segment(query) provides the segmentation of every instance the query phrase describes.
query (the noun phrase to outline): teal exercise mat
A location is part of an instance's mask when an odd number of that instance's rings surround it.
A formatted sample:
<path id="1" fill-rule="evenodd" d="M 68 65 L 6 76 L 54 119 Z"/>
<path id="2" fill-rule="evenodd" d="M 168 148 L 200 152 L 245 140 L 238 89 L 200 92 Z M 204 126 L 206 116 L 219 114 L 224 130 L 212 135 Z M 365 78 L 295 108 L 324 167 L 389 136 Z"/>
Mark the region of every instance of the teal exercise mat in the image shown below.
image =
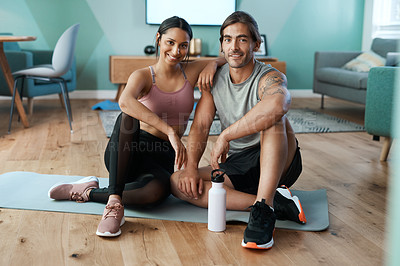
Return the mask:
<path id="1" fill-rule="evenodd" d="M 120 111 L 120 108 L 118 102 L 114 102 L 110 100 L 106 100 L 99 102 L 92 106 L 92 110 L 96 110 L 113 111 Z"/>
<path id="2" fill-rule="evenodd" d="M 82 176 L 50 175 L 27 172 L 11 172 L 0 175 L 0 208 L 48 211 L 102 215 L 104 208 L 104 204 L 92 202 L 80 203 L 69 201 L 56 201 L 48 198 L 48 189 L 57 182 L 73 182 L 82 178 Z M 125 207 L 125 217 L 131 217 L 191 222 L 207 223 L 207 209 L 197 207 L 171 196 L 157 207 L 149 209 L 136 209 Z M 307 224 L 302 225 L 289 221 L 281 221 L 279 220 L 275 223 L 277 228 L 307 231 L 322 231 L 329 227 L 328 205 L 326 191 L 325 189 L 311 191 L 293 191 L 291 192 L 299 197 L 306 215 L 307 220 Z M 226 221 L 239 221 L 247 223 L 248 221 L 249 212 L 241 211 L 227 211 Z M 100 187 L 104 187 L 108 185 L 108 178 L 99 178 L 100 182 Z"/>

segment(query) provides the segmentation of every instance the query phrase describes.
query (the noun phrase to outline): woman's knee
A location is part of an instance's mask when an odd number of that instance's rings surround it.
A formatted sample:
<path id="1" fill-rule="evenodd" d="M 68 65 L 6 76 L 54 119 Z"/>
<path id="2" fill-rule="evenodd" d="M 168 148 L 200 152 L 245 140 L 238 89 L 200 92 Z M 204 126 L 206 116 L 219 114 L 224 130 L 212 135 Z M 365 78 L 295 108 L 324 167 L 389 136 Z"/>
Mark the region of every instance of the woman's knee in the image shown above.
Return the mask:
<path id="1" fill-rule="evenodd" d="M 140 125 L 139 120 L 127 114 L 122 112 L 120 116 L 120 133 L 127 134 L 132 134 L 136 133 L 140 129 Z"/>
<path id="2" fill-rule="evenodd" d="M 170 194 L 170 189 L 168 185 L 166 185 L 164 181 L 156 178 L 149 181 L 142 184 L 141 182 L 135 182 L 127 184 L 126 189 L 123 194 L 123 200 L 124 204 L 129 205 L 135 206 L 150 207 L 158 204 L 165 200 Z"/>
<path id="3" fill-rule="evenodd" d="M 171 193 L 175 196 L 177 197 L 178 196 L 177 192 L 178 190 L 178 186 L 179 176 L 181 171 L 176 171 L 178 172 L 175 172 L 171 175 L 170 180 Z"/>

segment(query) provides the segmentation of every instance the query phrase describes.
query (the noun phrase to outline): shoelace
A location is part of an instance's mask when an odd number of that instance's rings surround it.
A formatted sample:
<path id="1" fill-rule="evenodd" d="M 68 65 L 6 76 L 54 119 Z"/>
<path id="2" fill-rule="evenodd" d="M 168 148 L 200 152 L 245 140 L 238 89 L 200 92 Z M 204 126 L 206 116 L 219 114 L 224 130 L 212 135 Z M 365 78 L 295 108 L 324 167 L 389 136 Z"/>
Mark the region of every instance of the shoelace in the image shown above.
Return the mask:
<path id="1" fill-rule="evenodd" d="M 87 201 L 88 201 L 88 196 L 86 194 L 89 189 L 92 189 L 97 187 L 90 187 L 86 188 L 82 193 L 75 192 L 71 192 L 71 200 L 74 201 L 78 202 L 79 203 L 83 203 Z M 82 195 L 86 195 L 86 199 L 84 196 Z"/>
<path id="2" fill-rule="evenodd" d="M 81 203 L 85 202 L 85 200 L 82 195 L 82 193 L 74 192 L 72 192 L 71 195 L 71 200 L 75 201 L 79 203 Z"/>
<path id="3" fill-rule="evenodd" d="M 262 204 L 258 202 L 252 206 L 248 207 L 251 208 L 251 212 L 252 224 L 258 227 L 262 227 L 271 209 L 268 207 L 270 206 L 265 205 L 265 207 L 261 205 Z"/>
<path id="4" fill-rule="evenodd" d="M 113 205 L 106 205 L 107 212 L 104 214 L 103 219 L 105 219 L 109 217 L 112 217 L 117 218 L 119 212 L 122 208 L 123 207 L 120 203 L 116 203 Z"/>
<path id="5" fill-rule="evenodd" d="M 274 201 L 274 211 L 277 217 L 284 218 L 285 216 L 285 210 L 279 203 Z"/>
<path id="6" fill-rule="evenodd" d="M 262 217 L 262 211 L 260 207 L 256 205 L 252 206 L 251 207 L 251 213 L 252 221 L 253 225 L 259 226 L 261 225 L 263 220 Z M 261 217 L 261 219 L 258 218 Z"/>

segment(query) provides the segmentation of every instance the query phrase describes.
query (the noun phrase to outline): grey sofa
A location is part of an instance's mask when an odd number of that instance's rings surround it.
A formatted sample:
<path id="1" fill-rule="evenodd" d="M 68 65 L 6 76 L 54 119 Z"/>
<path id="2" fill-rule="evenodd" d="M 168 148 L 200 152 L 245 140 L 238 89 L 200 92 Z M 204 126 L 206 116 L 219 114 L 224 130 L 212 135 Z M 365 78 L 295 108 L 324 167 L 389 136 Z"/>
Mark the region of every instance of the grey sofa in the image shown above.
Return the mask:
<path id="1" fill-rule="evenodd" d="M 366 100 L 366 92 L 367 88 L 368 72 L 358 72 L 342 69 L 341 67 L 351 60 L 355 58 L 363 52 L 357 51 L 352 52 L 348 51 L 329 52 L 317 51 L 314 58 L 314 69 L 313 92 L 316 93 L 321 94 L 321 108 L 324 108 L 324 97 L 325 95 L 333 97 L 358 103 L 365 104 Z M 388 52 L 393 52 L 397 51 L 397 46 L 400 42 L 395 39 L 385 39 L 375 38 L 372 43 L 371 50 L 382 57 L 387 58 Z M 387 61 L 393 62 L 393 58 Z M 397 56 L 394 52 L 392 56 Z"/>

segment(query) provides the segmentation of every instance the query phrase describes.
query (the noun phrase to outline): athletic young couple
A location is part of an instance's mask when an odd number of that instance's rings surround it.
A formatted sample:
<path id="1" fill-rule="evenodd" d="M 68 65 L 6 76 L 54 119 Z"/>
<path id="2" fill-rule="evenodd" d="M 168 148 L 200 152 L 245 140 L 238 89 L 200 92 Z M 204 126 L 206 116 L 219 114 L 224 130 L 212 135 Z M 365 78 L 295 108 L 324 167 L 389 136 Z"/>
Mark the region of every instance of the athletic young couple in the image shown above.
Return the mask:
<path id="1" fill-rule="evenodd" d="M 192 33 L 191 28 L 184 19 L 177 17 L 168 18 L 160 25 L 156 37 L 158 60 L 156 64 L 133 72 L 121 97 L 119 103 L 122 111 L 115 124 L 113 132 L 105 152 L 105 164 L 109 172 L 109 187 L 99 188 L 97 177 L 88 177 L 73 183 L 54 185 L 49 191 L 49 197 L 58 200 L 91 201 L 107 203 L 96 233 L 100 236 L 111 237 L 120 235 L 124 219 L 124 206 L 154 206 L 167 198 L 171 193 L 176 197 L 207 209 L 208 191 L 211 186 L 210 178 L 212 169 L 224 169 L 226 173 L 224 185 L 227 192 L 227 210 L 250 210 L 249 220 L 242 243 L 245 248 L 267 249 L 272 247 L 276 219 L 287 219 L 302 223 L 307 222 L 299 200 L 287 189 L 296 181 L 302 170 L 301 154 L 293 130 L 285 114 L 289 110 L 291 98 L 287 89 L 285 75 L 268 65 L 258 62 L 253 53 L 259 49 L 261 40 L 256 21 L 248 13 L 237 11 L 230 15 L 221 26 L 220 33 L 221 50 L 225 56 L 215 59 L 186 62 Z M 205 149 L 210 127 L 217 110 L 223 129 L 211 151 L 211 166 L 198 168 L 198 164 Z M 202 96 L 197 106 L 186 149 L 181 140 L 194 104 L 194 86 L 196 82 L 202 91 Z M 178 170 L 174 174 L 174 164 Z"/>

